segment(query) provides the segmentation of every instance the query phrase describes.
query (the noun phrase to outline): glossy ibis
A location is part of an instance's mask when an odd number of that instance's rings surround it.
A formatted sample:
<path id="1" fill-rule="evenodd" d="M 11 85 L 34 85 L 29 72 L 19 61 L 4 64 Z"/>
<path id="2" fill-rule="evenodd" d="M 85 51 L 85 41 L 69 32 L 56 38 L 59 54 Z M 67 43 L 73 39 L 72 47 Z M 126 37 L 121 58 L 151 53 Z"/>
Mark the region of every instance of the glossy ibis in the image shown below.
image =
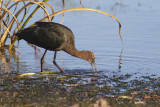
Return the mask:
<path id="1" fill-rule="evenodd" d="M 74 36 L 71 30 L 67 27 L 61 24 L 56 23 L 52 22 L 36 22 L 34 26 L 26 28 L 22 30 L 18 31 L 19 32 L 14 35 L 18 36 L 18 40 L 23 39 L 28 42 L 32 44 L 34 44 L 45 49 L 46 49 L 41 59 L 41 72 L 43 72 L 43 63 L 44 57 L 47 51 L 48 50 L 55 51 L 54 57 L 53 60 L 54 65 L 62 72 L 65 72 L 57 65 L 56 61 L 56 57 L 57 51 L 58 51 L 62 50 L 71 55 L 85 60 L 89 62 L 91 64 L 93 72 L 94 72 L 94 67 L 93 67 L 94 65 L 98 73 L 98 71 L 97 66 L 96 66 L 94 53 L 90 51 L 80 51 L 76 49 L 75 45 L 75 41 Z"/>

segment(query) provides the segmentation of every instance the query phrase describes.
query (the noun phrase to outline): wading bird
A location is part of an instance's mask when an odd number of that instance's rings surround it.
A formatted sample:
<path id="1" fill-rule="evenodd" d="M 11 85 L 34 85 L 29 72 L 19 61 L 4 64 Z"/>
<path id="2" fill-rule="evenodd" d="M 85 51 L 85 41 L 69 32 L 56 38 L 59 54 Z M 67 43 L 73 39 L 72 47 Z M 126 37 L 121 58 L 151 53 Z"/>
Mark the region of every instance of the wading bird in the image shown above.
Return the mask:
<path id="1" fill-rule="evenodd" d="M 48 50 L 55 51 L 53 60 L 53 64 L 61 71 L 59 72 L 65 72 L 57 65 L 56 61 L 56 57 L 57 51 L 58 51 L 62 50 L 71 55 L 85 60 L 89 62 L 91 64 L 93 72 L 94 72 L 94 67 L 93 67 L 94 65 L 98 73 L 98 71 L 97 66 L 96 66 L 94 53 L 90 51 L 78 51 L 75 46 L 75 41 L 74 36 L 71 30 L 67 27 L 61 24 L 56 23 L 52 22 L 36 22 L 34 26 L 26 28 L 22 30 L 18 31 L 19 32 L 15 34 L 18 38 L 19 40 L 23 39 L 28 42 L 32 44 L 34 44 L 45 49 L 46 49 L 41 59 L 41 72 L 43 72 L 43 67 L 44 57 L 47 51 Z"/>

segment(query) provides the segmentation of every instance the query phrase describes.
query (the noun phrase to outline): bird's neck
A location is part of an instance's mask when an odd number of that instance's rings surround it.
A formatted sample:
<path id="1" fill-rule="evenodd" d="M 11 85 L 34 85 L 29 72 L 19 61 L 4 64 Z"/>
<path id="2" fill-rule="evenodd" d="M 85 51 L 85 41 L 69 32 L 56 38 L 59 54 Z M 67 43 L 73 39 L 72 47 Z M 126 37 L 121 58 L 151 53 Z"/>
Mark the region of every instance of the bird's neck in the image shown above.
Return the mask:
<path id="1" fill-rule="evenodd" d="M 68 46 L 67 48 L 63 49 L 65 52 L 75 57 L 81 58 L 82 59 L 87 60 L 87 56 L 86 53 L 87 55 L 86 51 L 80 51 L 76 49 L 76 48 L 72 46 Z"/>

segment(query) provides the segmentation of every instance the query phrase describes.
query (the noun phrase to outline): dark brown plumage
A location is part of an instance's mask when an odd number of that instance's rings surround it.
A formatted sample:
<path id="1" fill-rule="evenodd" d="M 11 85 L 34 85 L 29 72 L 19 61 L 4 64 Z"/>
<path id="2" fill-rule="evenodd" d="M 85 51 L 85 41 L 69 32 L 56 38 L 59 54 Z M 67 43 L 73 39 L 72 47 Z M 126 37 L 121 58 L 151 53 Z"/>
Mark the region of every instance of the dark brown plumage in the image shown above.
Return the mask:
<path id="1" fill-rule="evenodd" d="M 71 30 L 67 27 L 61 24 L 50 22 L 36 22 L 34 26 L 30 27 L 27 28 L 22 30 L 15 34 L 17 37 L 18 35 L 19 40 L 22 39 L 23 39 L 28 42 L 32 44 L 34 44 L 38 46 L 46 49 L 41 59 L 41 72 L 43 72 L 43 60 L 45 55 L 47 51 L 48 50 L 55 51 L 53 62 L 56 67 L 62 72 L 65 72 L 57 65 L 56 61 L 56 57 L 57 51 L 58 51 L 62 50 L 73 56 L 83 59 L 87 61 L 91 64 L 93 72 L 94 72 L 94 70 L 93 65 L 94 65 L 98 73 L 97 65 L 96 67 L 95 61 L 95 57 L 93 52 L 89 51 L 78 51 L 75 47 L 75 43 L 74 36 Z"/>

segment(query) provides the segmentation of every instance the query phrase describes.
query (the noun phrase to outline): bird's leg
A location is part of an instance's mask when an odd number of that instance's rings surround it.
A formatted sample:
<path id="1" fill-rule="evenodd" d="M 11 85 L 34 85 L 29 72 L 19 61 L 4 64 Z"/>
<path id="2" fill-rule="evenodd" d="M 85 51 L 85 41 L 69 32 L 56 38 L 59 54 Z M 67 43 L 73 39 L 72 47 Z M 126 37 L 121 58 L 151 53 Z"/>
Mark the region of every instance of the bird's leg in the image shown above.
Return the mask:
<path id="1" fill-rule="evenodd" d="M 53 62 L 54 65 L 59 69 L 61 73 L 65 73 L 64 72 L 57 64 L 56 61 L 56 57 L 57 51 L 55 51 Z"/>
<path id="2" fill-rule="evenodd" d="M 93 73 L 94 71 L 94 67 L 93 67 L 94 65 L 97 71 L 98 72 L 99 72 L 97 66 L 95 62 L 94 62 L 92 63 L 91 64 Z"/>
<path id="3" fill-rule="evenodd" d="M 41 72 L 43 72 L 43 69 L 44 57 L 47 51 L 46 49 L 41 59 Z"/>
<path id="4" fill-rule="evenodd" d="M 91 63 L 93 74 L 94 72 L 93 63 L 92 65 Z"/>

